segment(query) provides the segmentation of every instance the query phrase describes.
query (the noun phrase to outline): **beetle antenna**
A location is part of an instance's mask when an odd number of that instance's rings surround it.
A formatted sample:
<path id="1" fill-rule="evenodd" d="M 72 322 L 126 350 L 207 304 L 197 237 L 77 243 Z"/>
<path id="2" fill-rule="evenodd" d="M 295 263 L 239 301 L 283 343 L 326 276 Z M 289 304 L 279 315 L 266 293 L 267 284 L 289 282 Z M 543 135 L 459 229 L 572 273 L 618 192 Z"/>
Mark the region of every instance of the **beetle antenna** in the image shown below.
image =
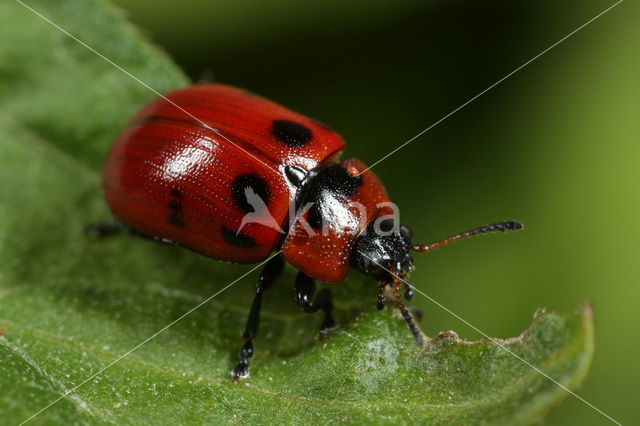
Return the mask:
<path id="1" fill-rule="evenodd" d="M 504 221 L 481 226 L 471 230 L 445 238 L 441 240 L 427 244 L 423 244 L 413 245 L 411 249 L 414 251 L 421 253 L 426 253 L 440 247 L 457 240 L 481 234 L 497 232 L 514 231 L 522 229 L 523 225 L 516 221 Z"/>

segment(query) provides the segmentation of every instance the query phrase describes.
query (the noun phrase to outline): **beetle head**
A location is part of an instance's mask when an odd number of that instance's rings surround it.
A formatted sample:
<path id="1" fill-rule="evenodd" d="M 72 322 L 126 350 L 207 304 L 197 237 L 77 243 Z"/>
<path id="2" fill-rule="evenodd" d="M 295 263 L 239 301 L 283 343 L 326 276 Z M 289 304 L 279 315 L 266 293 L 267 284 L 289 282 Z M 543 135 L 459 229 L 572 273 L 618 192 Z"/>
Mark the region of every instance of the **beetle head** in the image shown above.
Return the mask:
<path id="1" fill-rule="evenodd" d="M 411 230 L 403 225 L 395 224 L 393 216 L 384 216 L 371 223 L 356 239 L 351 256 L 351 266 L 382 283 L 393 283 L 393 278 L 389 271 L 393 271 L 398 277 L 404 277 L 412 270 L 413 260 L 410 254 L 412 234 Z"/>

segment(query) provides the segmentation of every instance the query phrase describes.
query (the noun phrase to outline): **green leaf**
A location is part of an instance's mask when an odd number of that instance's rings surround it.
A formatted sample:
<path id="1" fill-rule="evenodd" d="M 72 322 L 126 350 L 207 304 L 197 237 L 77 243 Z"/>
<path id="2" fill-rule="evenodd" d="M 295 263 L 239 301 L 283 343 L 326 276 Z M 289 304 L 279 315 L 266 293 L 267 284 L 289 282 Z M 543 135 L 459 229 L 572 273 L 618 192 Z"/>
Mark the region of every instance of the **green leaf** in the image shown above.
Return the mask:
<path id="1" fill-rule="evenodd" d="M 131 114 L 154 94 L 17 3 L 4 1 L 0 6 L 3 40 L 0 46 L 0 251 L 0 326 L 7 337 L 0 337 L 0 419 L 16 423 L 35 413 L 250 269 L 216 262 L 177 247 L 164 246 L 126 236 L 97 241 L 84 238 L 81 231 L 86 224 L 111 217 L 100 196 L 100 164 L 113 140 L 124 127 Z M 491 341 L 463 342 L 450 331 L 430 340 L 425 350 L 418 349 L 396 310 L 375 311 L 376 284 L 355 274 L 334 287 L 340 328 L 325 340 L 315 337 L 321 317 L 300 313 L 293 300 L 293 270 L 289 267 L 280 283 L 265 295 L 260 337 L 252 365 L 252 378 L 233 385 L 230 375 L 241 345 L 240 336 L 254 290 L 258 272 L 254 272 L 34 418 L 36 423 L 309 423 L 339 421 L 358 423 L 531 423 L 547 412 L 568 393 Z M 161 93 L 188 83 L 186 79 L 162 53 L 148 44 L 109 4 L 98 0 L 38 0 L 29 5 Z M 593 351 L 593 325 L 590 307 L 586 304 L 577 314 L 565 316 L 540 312 L 523 335 L 499 343 L 566 386 L 574 390 L 586 375 Z"/>

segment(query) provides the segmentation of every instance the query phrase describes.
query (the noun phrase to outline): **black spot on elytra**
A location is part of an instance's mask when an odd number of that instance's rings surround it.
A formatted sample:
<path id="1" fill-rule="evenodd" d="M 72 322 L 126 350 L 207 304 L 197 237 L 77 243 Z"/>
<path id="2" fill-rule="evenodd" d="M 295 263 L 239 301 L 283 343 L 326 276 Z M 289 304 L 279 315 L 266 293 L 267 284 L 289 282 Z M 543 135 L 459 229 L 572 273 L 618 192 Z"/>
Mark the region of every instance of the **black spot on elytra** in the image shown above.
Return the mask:
<path id="1" fill-rule="evenodd" d="M 182 198 L 182 193 L 176 189 L 171 189 L 170 194 L 173 198 L 168 204 L 169 213 L 168 220 L 171 224 L 180 227 L 185 227 L 185 224 L 182 218 L 183 209 Z"/>
<path id="2" fill-rule="evenodd" d="M 272 132 L 279 141 L 291 147 L 300 147 L 304 145 L 312 139 L 313 135 L 312 130 L 298 123 L 286 120 L 274 120 L 272 127 Z"/>
<path id="3" fill-rule="evenodd" d="M 235 178 L 232 184 L 232 197 L 237 207 L 242 211 L 246 213 L 254 212 L 256 207 L 260 207 L 260 205 L 256 206 L 254 205 L 256 200 L 249 198 L 254 194 L 258 196 L 267 207 L 270 195 L 267 183 L 260 177 L 254 174 L 241 174 Z"/>
<path id="4" fill-rule="evenodd" d="M 251 248 L 257 245 L 256 241 L 251 237 L 244 234 L 233 231 L 226 228 L 222 228 L 222 235 L 225 241 L 230 244 L 236 247 L 245 248 Z"/>
<path id="5" fill-rule="evenodd" d="M 338 199 L 338 202 L 343 202 L 342 198 L 347 198 L 353 196 L 357 190 L 362 184 L 362 175 L 353 176 L 344 168 L 338 164 L 335 164 L 319 171 L 309 184 L 305 201 L 312 203 L 307 219 L 308 224 L 315 229 L 322 228 L 324 216 L 324 212 L 329 208 L 333 200 Z"/>

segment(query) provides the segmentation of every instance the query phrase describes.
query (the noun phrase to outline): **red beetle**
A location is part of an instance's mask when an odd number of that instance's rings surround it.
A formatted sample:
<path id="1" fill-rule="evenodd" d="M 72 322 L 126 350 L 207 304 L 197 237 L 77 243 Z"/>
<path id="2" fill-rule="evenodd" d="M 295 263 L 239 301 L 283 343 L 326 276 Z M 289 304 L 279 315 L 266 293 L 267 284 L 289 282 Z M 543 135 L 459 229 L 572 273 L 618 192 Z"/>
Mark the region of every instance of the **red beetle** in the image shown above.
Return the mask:
<path id="1" fill-rule="evenodd" d="M 344 280 L 350 266 L 378 280 L 378 309 L 384 308 L 384 290 L 387 285 L 394 285 L 397 304 L 418 344 L 422 345 L 422 338 L 400 296 L 401 281 L 405 281 L 405 297 L 408 301 L 413 293 L 404 278 L 413 266 L 409 251 L 425 252 L 454 240 L 479 233 L 520 229 L 521 224 L 511 221 L 492 224 L 427 245 L 413 245 L 411 229 L 396 222 L 393 208 L 381 181 L 356 158 L 335 162 L 345 144 L 337 133 L 325 125 L 244 90 L 218 84 L 193 86 L 175 91 L 144 106 L 110 151 L 104 170 L 103 194 L 118 223 L 95 225 L 92 229 L 100 235 L 121 228 L 142 236 L 180 245 L 215 259 L 237 263 L 261 262 L 277 252 L 266 264 L 262 272 L 243 336 L 245 340 L 238 363 L 233 370 L 234 381 L 249 374 L 249 363 L 258 329 L 262 296 L 283 271 L 284 259 L 299 270 L 296 280 L 296 301 L 305 312 L 324 311 L 321 334 L 335 327 L 331 289 L 325 288 L 315 295 L 315 281 L 338 282 Z"/>

